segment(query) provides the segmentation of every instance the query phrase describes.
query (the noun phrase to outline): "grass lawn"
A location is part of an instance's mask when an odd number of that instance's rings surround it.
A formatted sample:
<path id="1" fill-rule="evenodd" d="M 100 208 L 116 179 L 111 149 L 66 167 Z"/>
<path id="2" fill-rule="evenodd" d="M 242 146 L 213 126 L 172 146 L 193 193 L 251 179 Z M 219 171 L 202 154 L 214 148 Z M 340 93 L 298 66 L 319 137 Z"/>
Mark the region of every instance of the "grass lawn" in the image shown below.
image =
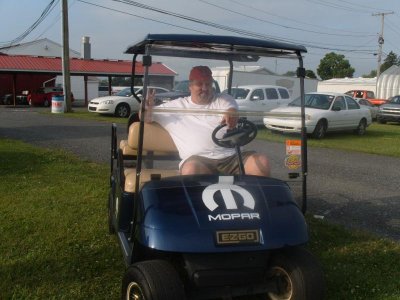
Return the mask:
<path id="1" fill-rule="evenodd" d="M 380 124 L 374 123 L 368 127 L 366 134 L 362 136 L 358 136 L 351 132 L 340 132 L 328 133 L 323 139 L 319 140 L 308 138 L 308 146 L 312 147 L 316 147 L 337 149 L 362 152 L 381 155 L 400 157 L 400 125 L 395 123 L 389 124 Z M 297 138 L 300 139 L 300 134 L 285 134 L 273 133 L 269 130 L 265 128 L 260 128 L 257 138 L 272 141 L 283 142 L 287 139 Z"/>
<path id="2" fill-rule="evenodd" d="M 337 149 L 362 152 L 373 154 L 392 156 L 396 157 L 400 157 L 400 130 L 400 124 L 393 123 L 389 124 L 382 124 L 374 123 L 367 128 L 367 133 L 363 136 L 358 136 L 350 132 L 346 132 L 328 133 L 324 139 L 320 140 L 312 139 L 308 139 L 308 146 L 312 147 L 316 147 Z M 105 122 L 127 124 L 127 119 L 114 117 L 112 116 L 90 113 L 86 111 L 74 111 L 76 112 L 65 114 L 52 114 L 61 117 L 67 117 L 93 120 Z M 259 128 L 257 139 L 258 138 L 270 141 L 283 142 L 287 139 L 300 138 L 300 135 L 292 134 L 275 134 L 263 127 Z M 46 114 L 50 114 L 50 112 L 45 112 Z"/>
<path id="3" fill-rule="evenodd" d="M 116 237 L 109 235 L 107 231 L 107 216 L 106 203 L 108 184 L 108 166 L 82 161 L 69 154 L 59 151 L 46 150 L 15 141 L 0 139 L 0 212 L 0 299 L 119 299 L 121 279 L 124 271 L 122 258 Z M 309 247 L 319 259 L 325 271 L 328 288 L 327 300 L 344 299 L 394 300 L 400 298 L 400 244 L 363 233 L 345 230 L 341 227 L 308 217 L 311 239 Z"/>
<path id="4" fill-rule="evenodd" d="M 97 121 L 113 123 L 127 124 L 128 118 L 119 118 L 112 115 L 106 115 L 95 113 L 91 113 L 87 111 L 77 110 L 76 110 L 71 113 L 57 113 L 57 114 L 46 111 L 47 112 L 42 112 L 40 113 L 51 115 L 57 117 L 64 117 L 82 119 Z"/>

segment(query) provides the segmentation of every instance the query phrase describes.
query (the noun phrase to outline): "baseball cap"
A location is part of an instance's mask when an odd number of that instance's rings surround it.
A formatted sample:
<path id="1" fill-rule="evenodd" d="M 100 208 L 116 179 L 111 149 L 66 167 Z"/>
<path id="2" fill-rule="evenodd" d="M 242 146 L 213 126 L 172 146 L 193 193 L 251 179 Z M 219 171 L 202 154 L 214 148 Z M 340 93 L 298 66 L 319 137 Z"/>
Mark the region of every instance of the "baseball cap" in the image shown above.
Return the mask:
<path id="1" fill-rule="evenodd" d="M 189 81 L 198 80 L 212 80 L 212 72 L 208 66 L 194 66 L 190 72 L 189 79 Z"/>

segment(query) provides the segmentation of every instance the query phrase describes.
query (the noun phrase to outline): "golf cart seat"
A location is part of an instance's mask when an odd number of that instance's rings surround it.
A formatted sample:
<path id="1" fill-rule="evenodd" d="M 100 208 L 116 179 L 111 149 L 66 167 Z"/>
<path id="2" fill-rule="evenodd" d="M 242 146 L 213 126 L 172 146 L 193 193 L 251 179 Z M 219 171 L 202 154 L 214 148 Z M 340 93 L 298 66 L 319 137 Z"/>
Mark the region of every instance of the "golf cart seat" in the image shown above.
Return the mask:
<path id="1" fill-rule="evenodd" d="M 176 158 L 178 157 L 178 151 L 173 141 L 168 132 L 157 123 L 145 123 L 143 147 L 143 159 L 156 159 L 158 160 Z M 140 184 L 142 184 L 148 181 L 161 178 L 179 175 L 179 170 L 146 168 L 143 167 L 141 171 Z M 122 143 L 129 149 L 125 149 L 126 153 L 131 153 L 136 156 L 138 148 L 138 141 L 140 122 L 135 122 L 130 126 L 129 131 L 128 139 L 125 143 L 121 141 L 120 147 Z M 136 168 L 124 168 L 125 182 L 124 188 L 125 192 L 134 192 L 136 184 Z"/>

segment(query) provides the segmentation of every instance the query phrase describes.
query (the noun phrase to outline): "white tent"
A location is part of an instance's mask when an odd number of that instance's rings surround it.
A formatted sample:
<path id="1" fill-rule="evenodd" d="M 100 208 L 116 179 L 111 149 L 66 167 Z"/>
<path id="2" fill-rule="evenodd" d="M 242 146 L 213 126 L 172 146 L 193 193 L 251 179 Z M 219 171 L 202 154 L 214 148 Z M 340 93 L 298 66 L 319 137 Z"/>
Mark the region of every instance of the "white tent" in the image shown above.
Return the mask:
<path id="1" fill-rule="evenodd" d="M 396 95 L 400 95 L 400 67 L 395 65 L 394 65 L 382 73 L 377 81 L 377 98 L 383 99 L 387 99 L 391 97 Z"/>

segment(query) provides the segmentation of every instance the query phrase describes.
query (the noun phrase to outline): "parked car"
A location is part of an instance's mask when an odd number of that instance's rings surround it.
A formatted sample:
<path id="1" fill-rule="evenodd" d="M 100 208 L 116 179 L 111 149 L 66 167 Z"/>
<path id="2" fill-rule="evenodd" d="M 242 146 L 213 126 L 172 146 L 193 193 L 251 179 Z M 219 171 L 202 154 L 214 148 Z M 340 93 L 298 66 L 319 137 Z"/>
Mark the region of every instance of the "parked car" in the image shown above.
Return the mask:
<path id="1" fill-rule="evenodd" d="M 386 123 L 387 122 L 400 122 L 400 95 L 390 97 L 387 103 L 380 106 L 379 109 L 377 116 L 377 121 L 382 124 Z"/>
<path id="2" fill-rule="evenodd" d="M 155 96 L 155 100 L 156 104 L 159 104 L 163 102 L 172 100 L 176 99 L 180 97 L 186 97 L 190 95 L 189 86 L 189 80 L 183 80 L 178 83 L 172 91 L 158 93 L 156 92 Z M 220 93 L 220 89 L 217 81 L 213 80 L 213 88 L 216 93 Z"/>
<path id="3" fill-rule="evenodd" d="M 305 104 L 306 124 L 307 133 L 312 134 L 313 138 L 322 139 L 328 131 L 333 131 L 354 130 L 357 134 L 362 135 L 366 132 L 366 127 L 370 125 L 372 120 L 369 110 L 359 105 L 354 99 L 344 94 L 334 93 L 324 93 L 307 93 L 305 96 Z M 301 132 L 301 123 L 299 118 L 295 119 L 282 117 L 266 116 L 263 121 L 266 127 L 271 130 L 285 132 Z M 300 99 L 299 97 L 284 107 L 273 109 L 270 113 L 300 113 Z"/>
<path id="4" fill-rule="evenodd" d="M 372 120 L 376 120 L 379 109 L 377 106 L 372 105 L 370 101 L 368 99 L 360 98 L 354 98 L 354 99 L 357 103 L 363 107 L 365 107 L 370 110 Z"/>
<path id="5" fill-rule="evenodd" d="M 289 92 L 287 88 L 279 86 L 267 85 L 245 85 L 232 88 L 231 94 L 236 100 L 238 104 L 240 111 L 250 112 L 258 112 L 259 114 L 255 116 L 250 115 L 246 118 L 256 124 L 263 124 L 263 117 L 262 112 L 267 112 L 271 110 L 280 106 L 285 106 L 292 101 L 291 100 Z M 227 93 L 229 91 L 224 89 L 223 93 Z"/>
<path id="6" fill-rule="evenodd" d="M 109 91 L 109 87 L 107 86 L 98 86 L 98 97 L 110 96 L 108 95 L 110 95 Z"/>
<path id="7" fill-rule="evenodd" d="M 97 113 L 102 114 L 112 114 L 118 117 L 128 118 L 131 112 L 139 111 L 140 104 L 133 96 L 130 87 L 122 90 L 116 94 L 111 96 L 101 97 L 93 99 L 89 102 L 88 107 L 88 111 Z M 155 93 L 167 92 L 170 90 L 160 87 L 155 87 L 151 86 L 148 88 L 155 89 Z M 142 87 L 135 87 L 135 92 L 137 95 L 141 95 Z"/>
<path id="8" fill-rule="evenodd" d="M 28 93 L 28 91 L 22 91 L 21 94 L 17 95 L 16 96 L 16 105 L 27 105 L 28 103 L 27 97 Z M 14 103 L 13 94 L 6 94 L 1 100 L 1 104 L 8 105 L 13 105 Z"/>
<path id="9" fill-rule="evenodd" d="M 63 88 L 61 87 L 42 87 L 37 90 L 30 93 L 29 93 L 27 97 L 29 105 L 34 106 L 43 106 L 48 107 L 51 105 L 52 97 L 58 95 L 63 95 Z M 74 102 L 74 97 L 72 93 L 71 94 L 71 101 Z"/>

